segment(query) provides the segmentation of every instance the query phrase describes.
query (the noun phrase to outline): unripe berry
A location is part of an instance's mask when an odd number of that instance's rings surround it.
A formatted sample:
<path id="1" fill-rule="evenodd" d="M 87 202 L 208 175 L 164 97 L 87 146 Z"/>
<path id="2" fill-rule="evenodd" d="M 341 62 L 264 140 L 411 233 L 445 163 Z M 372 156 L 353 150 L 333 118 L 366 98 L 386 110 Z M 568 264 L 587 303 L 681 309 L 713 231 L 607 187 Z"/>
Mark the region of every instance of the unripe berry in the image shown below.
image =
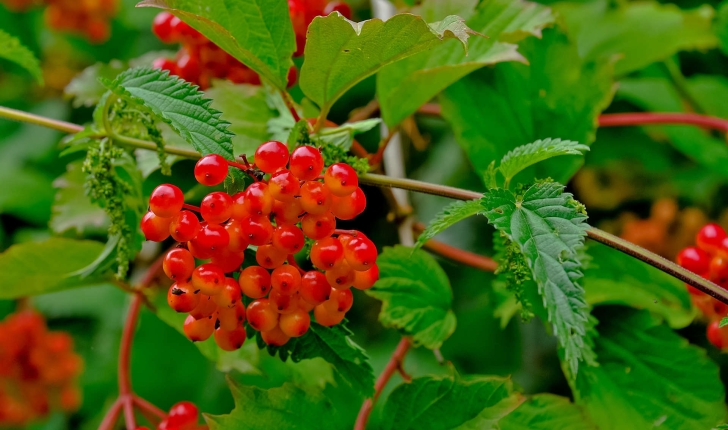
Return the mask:
<path id="1" fill-rule="evenodd" d="M 196 238 L 191 241 L 194 245 L 195 249 L 206 255 L 211 256 L 227 247 L 229 245 L 230 239 L 228 232 L 223 226 L 213 224 L 209 224 L 202 227 Z"/>
<path id="2" fill-rule="evenodd" d="M 184 204 L 184 196 L 181 190 L 176 186 L 169 184 L 162 184 L 155 188 L 151 194 L 149 203 L 151 211 L 156 215 L 163 218 L 169 218 L 177 214 L 182 208 Z"/>
<path id="3" fill-rule="evenodd" d="M 677 259 L 678 264 L 686 269 L 691 271 L 699 275 L 707 274 L 710 262 L 710 257 L 708 253 L 701 249 L 696 247 L 689 247 L 684 249 L 678 254 Z"/>
<path id="4" fill-rule="evenodd" d="M 255 153 L 255 165 L 261 170 L 266 173 L 273 173 L 277 170 L 285 167 L 289 159 L 289 152 L 287 148 L 283 143 L 276 141 L 270 141 L 262 144 L 258 147 Z"/>
<path id="5" fill-rule="evenodd" d="M 301 195 L 300 202 L 302 209 L 310 214 L 322 214 L 328 212 L 332 203 L 332 197 L 331 193 L 326 185 L 316 181 L 307 181 L 301 187 L 300 193 Z"/>
<path id="6" fill-rule="evenodd" d="M 303 232 L 298 227 L 290 225 L 286 225 L 275 228 L 272 239 L 274 246 L 286 254 L 295 254 L 301 250 L 305 243 L 305 238 Z"/>
<path id="7" fill-rule="evenodd" d="M 330 313 L 347 312 L 350 310 L 353 304 L 353 296 L 352 291 L 348 289 L 341 290 L 334 289 L 331 293 L 330 299 L 323 303 L 324 308 Z"/>
<path id="8" fill-rule="evenodd" d="M 188 282 L 178 282 L 172 285 L 168 291 L 167 300 L 170 307 L 174 310 L 179 313 L 191 312 L 199 305 L 200 299 L 200 295 L 194 293 L 194 287 Z"/>
<path id="9" fill-rule="evenodd" d="M 297 293 L 301 285 L 301 275 L 298 269 L 290 265 L 283 265 L 272 271 L 271 278 L 271 284 L 273 289 L 283 294 L 291 295 Z"/>
<path id="10" fill-rule="evenodd" d="M 314 307 L 314 316 L 317 323 L 323 326 L 331 327 L 340 323 L 345 317 L 345 313 L 341 312 L 331 313 L 322 304 Z"/>
<path id="11" fill-rule="evenodd" d="M 274 269 L 284 264 L 288 254 L 275 246 L 271 244 L 259 246 L 256 252 L 256 262 L 261 266 L 267 269 Z"/>
<path id="12" fill-rule="evenodd" d="M 331 287 L 337 290 L 342 290 L 349 289 L 353 284 L 355 280 L 355 272 L 345 260 L 330 270 L 326 271 L 325 276 Z"/>
<path id="13" fill-rule="evenodd" d="M 299 337 L 305 334 L 308 330 L 310 326 L 310 315 L 306 312 L 301 310 L 297 310 L 289 314 L 281 315 L 279 322 L 279 327 L 286 336 L 293 337 Z"/>
<path id="14" fill-rule="evenodd" d="M 314 305 L 320 304 L 329 299 L 332 289 L 325 276 L 323 273 L 316 271 L 310 271 L 303 275 L 302 278 L 301 287 L 299 291 L 300 297 L 305 301 Z"/>
<path id="15" fill-rule="evenodd" d="M 147 240 L 157 242 L 161 242 L 169 237 L 169 229 L 172 218 L 163 218 L 156 215 L 150 211 L 142 219 L 140 225 L 142 232 Z"/>
<path id="16" fill-rule="evenodd" d="M 302 229 L 303 233 L 308 237 L 315 240 L 319 240 L 332 235 L 334 233 L 336 226 L 336 219 L 330 211 L 319 215 L 308 214 L 303 217 L 301 221 Z"/>
<path id="17" fill-rule="evenodd" d="M 185 335 L 193 342 L 206 340 L 211 336 L 214 330 L 215 322 L 212 317 L 196 319 L 189 315 L 185 320 L 183 328 Z"/>
<path id="18" fill-rule="evenodd" d="M 214 192 L 209 194 L 201 201 L 200 212 L 203 219 L 212 224 L 221 224 L 226 221 L 232 216 L 233 210 L 233 198 L 224 192 Z"/>
<path id="19" fill-rule="evenodd" d="M 250 185 L 246 190 L 244 195 L 243 204 L 244 210 L 253 216 L 260 215 L 269 215 L 272 209 L 274 200 L 272 195 L 270 193 L 268 185 L 263 182 L 257 182 Z"/>
<path id="20" fill-rule="evenodd" d="M 214 264 L 208 263 L 198 266 L 193 272 L 191 278 L 191 282 L 194 288 L 200 290 L 203 294 L 212 296 L 221 292 L 225 282 L 225 277 L 223 271 Z"/>
<path id="21" fill-rule="evenodd" d="M 347 196 L 343 197 L 332 196 L 332 203 L 331 210 L 336 217 L 342 220 L 351 220 L 362 214 L 366 207 L 366 196 L 360 188 L 356 188 L 354 192 Z"/>
<path id="22" fill-rule="evenodd" d="M 311 248 L 310 257 L 312 263 L 321 270 L 330 270 L 343 261 L 344 257 L 344 249 L 341 243 L 337 238 L 328 237 L 323 239 L 316 241 Z"/>
<path id="23" fill-rule="evenodd" d="M 231 330 L 226 330 L 221 327 L 217 328 L 214 333 L 214 338 L 217 345 L 224 351 L 236 351 L 242 347 L 246 339 L 246 333 L 245 328 L 241 326 Z"/>
<path id="24" fill-rule="evenodd" d="M 278 346 L 282 346 L 286 344 L 291 338 L 284 333 L 280 329 L 277 325 L 276 327 L 270 330 L 261 332 L 262 340 L 268 345 Z"/>
<path id="25" fill-rule="evenodd" d="M 280 170 L 274 173 L 273 173 L 269 181 L 269 189 L 271 196 L 277 200 L 285 202 L 289 202 L 295 199 L 295 196 L 299 195 L 300 187 L 299 180 L 288 170 Z"/>
<path id="26" fill-rule="evenodd" d="M 233 278 L 225 278 L 225 282 L 223 287 L 219 294 L 212 296 L 212 299 L 219 308 L 233 308 L 237 304 L 241 303 L 242 297 L 242 292 L 237 280 Z"/>
<path id="27" fill-rule="evenodd" d="M 272 239 L 274 228 L 269 219 L 265 216 L 255 216 L 241 222 L 244 236 L 251 245 L 259 246 L 267 244 Z"/>
<path id="28" fill-rule="evenodd" d="M 273 289 L 269 295 L 269 302 L 271 309 L 275 311 L 280 314 L 287 314 L 293 312 L 298 309 L 298 305 L 300 300 L 299 296 L 296 294 L 291 294 L 291 295 L 280 293 L 280 291 Z"/>
<path id="29" fill-rule="evenodd" d="M 362 290 L 366 290 L 371 288 L 376 282 L 379 278 L 379 272 L 378 265 L 374 264 L 371 268 L 365 271 L 355 271 L 355 277 L 354 282 L 352 286 L 357 289 Z"/>
<path id="30" fill-rule="evenodd" d="M 234 330 L 243 326 L 245 319 L 245 305 L 241 302 L 239 302 L 232 307 L 226 307 L 218 308 L 217 315 L 219 326 L 225 330 Z"/>
<path id="31" fill-rule="evenodd" d="M 302 146 L 295 149 L 290 156 L 290 170 L 294 176 L 300 180 L 311 181 L 316 179 L 320 174 L 324 166 L 324 161 L 319 150 L 316 148 L 309 146 Z"/>
<path id="32" fill-rule="evenodd" d="M 324 177 L 324 182 L 332 194 L 339 197 L 344 197 L 349 196 L 358 188 L 358 177 L 356 171 L 350 166 L 344 163 L 335 163 L 327 168 Z"/>
<path id="33" fill-rule="evenodd" d="M 190 316 L 196 319 L 205 319 L 212 316 L 217 310 L 217 306 L 210 296 L 200 293 L 199 290 L 194 290 L 193 293 L 199 297 L 199 302 L 197 306 L 190 312 Z"/>
<path id="34" fill-rule="evenodd" d="M 375 264 L 377 256 L 377 251 L 376 247 L 372 241 L 362 235 L 357 235 L 356 237 L 352 237 L 343 248 L 346 260 L 353 269 L 359 271 L 364 271 L 370 269 Z"/>
<path id="35" fill-rule="evenodd" d="M 194 239 L 201 230 L 201 225 L 197 217 L 192 211 L 183 210 L 173 217 L 169 227 L 169 232 L 173 238 L 175 240 L 179 242 L 186 242 Z"/>
<path id="36" fill-rule="evenodd" d="M 254 299 L 265 297 L 271 289 L 271 277 L 267 270 L 259 266 L 250 266 L 243 270 L 238 280 L 243 294 Z"/>
<path id="37" fill-rule="evenodd" d="M 222 156 L 215 154 L 211 154 L 201 158 L 197 163 L 194 170 L 194 175 L 196 179 L 200 184 L 208 186 L 215 186 L 223 183 L 228 173 L 228 165 L 226 160 Z"/>
<path id="38" fill-rule="evenodd" d="M 709 253 L 713 253 L 717 251 L 723 240 L 727 237 L 725 230 L 720 226 L 711 222 L 701 228 L 696 237 L 696 243 L 699 248 Z"/>
<path id="39" fill-rule="evenodd" d="M 197 424 L 199 416 L 198 408 L 191 402 L 187 401 L 177 402 L 170 410 L 167 417 L 168 425 L 172 427 L 180 427 L 192 424 Z"/>
<path id="40" fill-rule="evenodd" d="M 193 256 L 188 250 L 181 248 L 176 248 L 169 251 L 166 255 L 163 261 L 163 270 L 168 277 L 174 281 L 187 281 L 190 277 L 195 267 L 195 261 Z"/>
<path id="41" fill-rule="evenodd" d="M 256 330 L 264 332 L 274 329 L 278 323 L 278 313 L 272 308 L 268 299 L 262 298 L 250 303 L 246 310 L 246 315 L 250 326 Z"/>

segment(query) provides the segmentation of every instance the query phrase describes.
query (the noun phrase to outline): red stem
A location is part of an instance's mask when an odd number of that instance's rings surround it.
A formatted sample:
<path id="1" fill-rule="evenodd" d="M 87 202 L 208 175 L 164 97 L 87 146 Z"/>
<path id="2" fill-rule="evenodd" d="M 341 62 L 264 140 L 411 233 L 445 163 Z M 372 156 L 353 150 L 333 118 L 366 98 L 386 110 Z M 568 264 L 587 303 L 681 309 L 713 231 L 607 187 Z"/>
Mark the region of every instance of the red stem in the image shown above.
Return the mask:
<path id="1" fill-rule="evenodd" d="M 134 394 L 133 399 L 134 404 L 138 407 L 141 412 L 146 413 L 145 415 L 149 420 L 149 416 L 154 417 L 160 421 L 166 418 L 167 414 L 163 411 L 146 400 Z"/>
<path id="2" fill-rule="evenodd" d="M 360 410 L 355 425 L 354 430 L 365 430 L 369 416 L 373 408 L 374 404 L 378 399 L 382 391 L 396 371 L 401 371 L 404 359 L 411 345 L 410 341 L 406 338 L 402 338 L 385 368 L 378 378 L 375 384 L 375 392 L 372 398 L 365 401 Z"/>
<path id="3" fill-rule="evenodd" d="M 197 206 L 192 205 L 188 204 L 183 204 L 183 209 L 191 210 L 192 211 L 200 213 L 200 208 Z"/>
<path id="4" fill-rule="evenodd" d="M 289 254 L 287 258 L 287 261 L 289 265 L 295 268 L 299 271 L 301 275 L 305 275 L 306 273 L 297 263 L 293 254 Z"/>
<path id="5" fill-rule="evenodd" d="M 117 420 L 123 407 L 123 401 L 118 397 L 107 412 L 100 425 L 98 430 L 112 430 L 115 426 Z"/>
<path id="6" fill-rule="evenodd" d="M 490 258 L 466 251 L 433 239 L 429 239 L 422 247 L 431 252 L 465 265 L 481 270 L 489 272 L 494 272 L 497 267 L 497 262 Z M 424 223 L 418 222 L 413 224 L 413 230 L 418 234 L 423 232 L 426 227 Z"/>
<path id="7" fill-rule="evenodd" d="M 123 403 L 125 421 L 127 430 L 136 430 L 136 422 L 134 412 L 133 403 L 133 399 L 131 395 L 128 395 L 120 397 Z"/>
<path id="8" fill-rule="evenodd" d="M 728 132 L 728 120 L 720 118 L 692 113 L 665 113 L 637 112 L 635 113 L 628 113 L 606 114 L 601 115 L 598 120 L 600 127 L 631 126 L 649 124 L 680 124 L 693 125 L 708 129 L 714 129 Z"/>
<path id="9" fill-rule="evenodd" d="M 236 168 L 242 171 L 252 178 L 254 182 L 258 182 L 259 180 L 254 174 L 250 172 L 253 166 L 248 165 L 248 166 L 235 162 L 231 161 L 227 161 L 228 165 Z"/>
<path id="10" fill-rule="evenodd" d="M 134 296 L 130 305 L 123 331 L 119 356 L 118 371 L 120 396 L 128 396 L 132 394 L 130 374 L 130 362 L 131 348 L 135 329 L 142 301 L 138 292 Z"/>
<path id="11" fill-rule="evenodd" d="M 333 234 L 342 235 L 358 236 L 359 232 L 355 230 L 349 230 L 335 229 Z"/>

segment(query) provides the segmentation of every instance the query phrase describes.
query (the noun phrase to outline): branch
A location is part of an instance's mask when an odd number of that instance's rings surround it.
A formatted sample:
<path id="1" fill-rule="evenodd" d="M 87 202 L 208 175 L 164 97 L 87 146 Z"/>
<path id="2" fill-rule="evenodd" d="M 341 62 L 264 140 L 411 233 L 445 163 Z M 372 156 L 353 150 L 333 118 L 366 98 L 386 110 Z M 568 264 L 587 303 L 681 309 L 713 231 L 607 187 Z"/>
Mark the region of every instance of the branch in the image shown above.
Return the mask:
<path id="1" fill-rule="evenodd" d="M 355 425 L 354 430 L 365 430 L 369 416 L 373 408 L 374 404 L 378 399 L 385 386 L 396 371 L 402 371 L 402 365 L 405 357 L 411 345 L 410 341 L 406 338 L 402 338 L 392 355 L 387 365 L 378 378 L 375 384 L 375 392 L 372 398 L 365 401 L 360 410 Z M 405 379 L 410 378 L 404 374 Z"/>
<path id="2" fill-rule="evenodd" d="M 690 125 L 694 125 L 702 128 L 719 130 L 724 132 L 728 132 L 728 120 L 716 117 L 691 113 L 664 113 L 638 112 L 636 113 L 628 113 L 606 114 L 601 115 L 598 120 L 600 127 L 628 126 L 652 124 L 663 124 L 676 125 L 681 124 Z"/>

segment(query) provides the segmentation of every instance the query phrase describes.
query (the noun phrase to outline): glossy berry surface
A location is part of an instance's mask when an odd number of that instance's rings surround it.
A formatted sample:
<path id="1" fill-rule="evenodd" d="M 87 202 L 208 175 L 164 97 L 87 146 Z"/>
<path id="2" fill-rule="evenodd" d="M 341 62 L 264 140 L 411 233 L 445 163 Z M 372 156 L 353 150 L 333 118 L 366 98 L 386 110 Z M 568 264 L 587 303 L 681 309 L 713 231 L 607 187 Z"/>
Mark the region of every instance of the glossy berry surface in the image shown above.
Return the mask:
<path id="1" fill-rule="evenodd" d="M 271 284 L 273 289 L 283 294 L 291 295 L 297 293 L 301 285 L 301 275 L 297 269 L 290 265 L 283 265 L 272 271 L 271 278 Z"/>
<path id="2" fill-rule="evenodd" d="M 199 183 L 206 186 L 215 186 L 223 183 L 228 173 L 228 165 L 226 160 L 222 156 L 215 154 L 210 154 L 200 159 L 196 164 L 194 171 L 194 176 Z"/>
<path id="3" fill-rule="evenodd" d="M 727 236 L 725 230 L 720 226 L 714 223 L 710 223 L 701 228 L 696 237 L 696 246 L 706 252 L 712 253 L 716 252 L 720 246 L 722 242 Z"/>
<path id="4" fill-rule="evenodd" d="M 289 151 L 284 143 L 276 141 L 270 141 L 262 144 L 258 147 L 255 153 L 255 165 L 261 170 L 266 173 L 273 173 L 277 170 L 285 167 L 289 160 Z"/>
<path id="5" fill-rule="evenodd" d="M 310 326 L 310 317 L 307 311 L 297 310 L 285 315 L 281 315 L 279 322 L 279 328 L 287 337 L 299 337 L 304 335 L 308 330 Z"/>
<path id="6" fill-rule="evenodd" d="M 262 338 L 265 343 L 269 345 L 277 346 L 281 346 L 285 344 L 290 340 L 290 336 L 286 335 L 277 325 L 276 327 L 270 330 L 261 332 Z"/>
<path id="7" fill-rule="evenodd" d="M 203 264 L 194 269 L 191 278 L 191 282 L 194 288 L 200 290 L 201 293 L 207 295 L 214 295 L 219 293 L 222 289 L 225 282 L 225 276 L 222 270 L 215 265 L 210 263 L 206 264 Z"/>
<path id="8" fill-rule="evenodd" d="M 145 238 L 150 241 L 158 242 L 162 242 L 170 236 L 169 229 L 171 222 L 171 218 L 163 218 L 156 215 L 152 212 L 148 212 L 142 219 L 140 226 Z"/>
<path id="9" fill-rule="evenodd" d="M 691 271 L 700 275 L 707 273 L 709 269 L 710 261 L 710 257 L 708 253 L 701 249 L 696 247 L 688 247 L 681 251 L 677 258 L 678 264 Z"/>
<path id="10" fill-rule="evenodd" d="M 174 216 L 181 210 L 184 203 L 184 197 L 182 191 L 176 186 L 169 184 L 162 184 L 154 189 L 151 195 L 149 202 L 150 210 L 156 215 L 160 217 L 167 218 Z"/>
<path id="11" fill-rule="evenodd" d="M 191 424 L 197 424 L 199 417 L 199 409 L 191 402 L 187 401 L 183 401 L 175 404 L 171 407 L 168 413 L 167 419 L 170 426 L 183 426 Z"/>
<path id="12" fill-rule="evenodd" d="M 310 271 L 305 274 L 302 277 L 301 287 L 299 291 L 301 298 L 307 302 L 316 305 L 320 304 L 329 299 L 332 289 L 326 277 L 323 273 L 316 271 Z"/>
<path id="13" fill-rule="evenodd" d="M 250 303 L 246 309 L 246 313 L 249 324 L 256 330 L 264 332 L 274 329 L 278 323 L 278 313 L 272 308 L 268 299 L 262 298 Z"/>
<path id="14" fill-rule="evenodd" d="M 172 218 L 169 228 L 169 232 L 173 239 L 179 242 L 186 242 L 194 239 L 201 230 L 201 225 L 197 215 L 190 211 L 186 210 L 182 210 Z"/>
<path id="15" fill-rule="evenodd" d="M 320 174 L 324 166 L 324 161 L 319 150 L 316 148 L 309 146 L 302 146 L 297 148 L 291 153 L 290 160 L 290 170 L 293 175 L 300 180 L 309 181 L 315 180 Z"/>
<path id="16" fill-rule="evenodd" d="M 343 197 L 351 195 L 358 187 L 358 177 L 356 171 L 348 165 L 343 163 L 337 163 L 328 167 L 324 176 L 324 182 L 332 194 L 339 197 Z"/>
<path id="17" fill-rule="evenodd" d="M 190 278 L 195 267 L 195 260 L 191 253 L 187 249 L 177 248 L 168 252 L 163 261 L 163 270 L 168 277 L 174 281 L 185 281 Z"/>
<path id="18" fill-rule="evenodd" d="M 305 239 L 304 234 L 301 229 L 295 226 L 285 225 L 275 229 L 272 239 L 273 246 L 286 254 L 294 254 L 300 251 L 303 247 L 305 243 Z"/>
<path id="19" fill-rule="evenodd" d="M 195 289 L 189 282 L 183 281 L 174 284 L 168 289 L 167 299 L 169 306 L 178 313 L 184 313 L 193 311 L 199 304 L 200 298 L 200 294 L 195 294 Z"/>
<path id="20" fill-rule="evenodd" d="M 223 192 L 213 192 L 204 197 L 200 206 L 200 212 L 203 219 L 209 223 L 216 224 L 220 224 L 225 222 L 232 216 L 233 210 L 233 200 L 231 196 Z"/>

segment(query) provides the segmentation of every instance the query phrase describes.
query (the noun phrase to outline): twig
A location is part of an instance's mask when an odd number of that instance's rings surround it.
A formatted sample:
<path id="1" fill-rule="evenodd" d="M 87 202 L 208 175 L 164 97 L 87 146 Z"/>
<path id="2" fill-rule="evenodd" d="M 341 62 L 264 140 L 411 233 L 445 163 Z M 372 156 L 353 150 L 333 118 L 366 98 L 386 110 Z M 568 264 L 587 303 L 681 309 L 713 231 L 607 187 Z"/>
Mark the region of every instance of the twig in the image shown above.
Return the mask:
<path id="1" fill-rule="evenodd" d="M 289 254 L 287 258 L 287 261 L 289 265 L 297 269 L 301 275 L 305 275 L 306 273 L 297 263 L 293 254 Z"/>
<path id="2" fill-rule="evenodd" d="M 378 101 L 374 99 L 365 106 L 355 111 L 349 118 L 349 122 L 356 122 L 368 119 L 374 116 L 380 109 L 380 105 Z"/>
<path id="3" fill-rule="evenodd" d="M 692 113 L 666 113 L 639 112 L 635 113 L 604 114 L 599 117 L 599 127 L 631 126 L 651 124 L 659 124 L 676 125 L 681 124 L 698 126 L 702 128 L 720 130 L 724 132 L 728 132 L 728 120 L 720 118 Z"/>
<path id="4" fill-rule="evenodd" d="M 102 421 L 98 429 L 99 430 L 111 430 L 114 428 L 123 407 L 123 403 L 121 398 L 117 398 L 107 412 Z"/>
<path id="5" fill-rule="evenodd" d="M 497 262 L 493 259 L 460 249 L 455 247 L 433 239 L 429 239 L 424 243 L 423 248 L 431 252 L 465 265 L 488 272 L 494 272 L 497 267 Z M 418 234 L 425 230 L 426 226 L 422 223 L 418 222 L 413 224 L 413 230 Z"/>
<path id="6" fill-rule="evenodd" d="M 379 165 L 382 161 L 384 153 L 393 137 L 400 131 L 398 126 L 390 129 L 386 136 L 382 139 L 379 145 L 377 152 L 371 156 L 369 161 L 371 166 L 375 166 Z"/>

